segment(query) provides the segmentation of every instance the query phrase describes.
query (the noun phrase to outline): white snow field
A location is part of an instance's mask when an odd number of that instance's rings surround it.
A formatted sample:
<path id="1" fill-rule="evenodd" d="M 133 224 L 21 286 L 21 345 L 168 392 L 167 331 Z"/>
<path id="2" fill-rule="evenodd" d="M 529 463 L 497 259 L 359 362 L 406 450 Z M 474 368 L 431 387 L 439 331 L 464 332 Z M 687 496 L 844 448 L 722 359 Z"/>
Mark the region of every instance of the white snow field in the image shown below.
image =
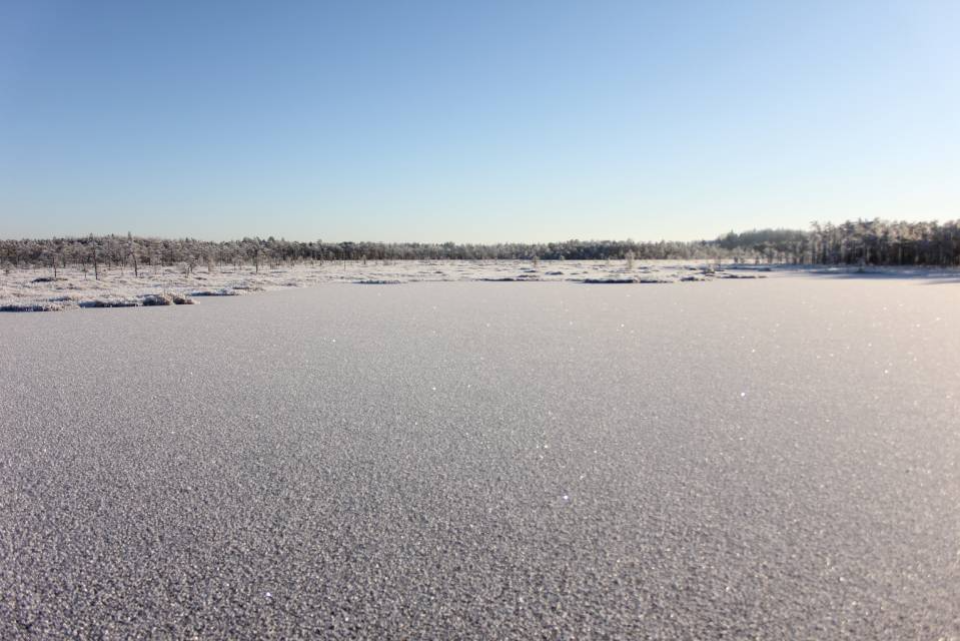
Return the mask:
<path id="1" fill-rule="evenodd" d="M 85 273 L 75 269 L 58 270 L 56 277 L 50 268 L 14 270 L 0 276 L 0 311 L 56 311 L 81 308 L 149 306 L 194 303 L 200 297 L 233 295 L 334 282 L 366 284 L 396 284 L 414 282 L 459 281 L 558 281 L 612 283 L 658 283 L 702 281 L 727 278 L 756 278 L 757 274 L 744 271 L 714 270 L 715 265 L 705 262 L 653 261 L 636 263 L 631 269 L 625 261 L 555 261 L 534 263 L 530 261 L 343 261 L 271 266 L 262 265 L 258 271 L 251 267 L 200 268 L 188 275 L 182 267 L 144 268 L 136 279 L 130 269 L 102 271 L 98 280 L 89 268 Z"/>
<path id="2" fill-rule="evenodd" d="M 0 315 L 0 638 L 741 639 L 957 639 L 960 633 L 960 290 L 957 280 L 774 273 L 764 280 L 669 286 L 594 286 L 565 282 L 502 283 L 448 282 L 356 287 L 328 284 L 175 308 Z"/>

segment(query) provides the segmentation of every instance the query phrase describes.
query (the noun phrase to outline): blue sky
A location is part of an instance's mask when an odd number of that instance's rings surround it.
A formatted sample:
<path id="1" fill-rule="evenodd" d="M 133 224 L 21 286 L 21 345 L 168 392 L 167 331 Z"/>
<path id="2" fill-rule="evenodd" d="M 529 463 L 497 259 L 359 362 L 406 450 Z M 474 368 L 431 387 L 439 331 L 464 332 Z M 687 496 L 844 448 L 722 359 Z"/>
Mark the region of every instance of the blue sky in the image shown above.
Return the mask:
<path id="1" fill-rule="evenodd" d="M 610 238 L 646 240 L 710 238 L 731 229 L 777 226 L 806 228 L 810 221 L 855 218 L 954 219 L 960 211 L 960 2 L 635 2 L 215 2 L 65 2 L 0 0 L 0 237 L 125 233 L 215 239 L 260 235 L 292 239 L 483 242 Z"/>

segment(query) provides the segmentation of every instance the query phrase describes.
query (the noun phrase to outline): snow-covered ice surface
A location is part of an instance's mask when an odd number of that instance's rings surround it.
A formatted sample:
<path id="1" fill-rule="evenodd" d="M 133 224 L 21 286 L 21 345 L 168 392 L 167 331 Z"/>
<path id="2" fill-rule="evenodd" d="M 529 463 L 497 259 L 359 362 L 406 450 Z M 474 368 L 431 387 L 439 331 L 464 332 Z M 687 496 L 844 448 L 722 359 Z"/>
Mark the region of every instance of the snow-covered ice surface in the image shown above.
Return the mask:
<path id="1" fill-rule="evenodd" d="M 740 270 L 714 270 L 712 264 L 702 261 L 689 262 L 667 261 L 639 262 L 629 269 L 625 261 L 546 261 L 535 264 L 530 261 L 347 261 L 262 267 L 256 272 L 253 267 L 225 267 L 208 271 L 204 266 L 189 275 L 179 268 L 143 269 L 137 279 L 130 270 L 112 269 L 95 279 L 91 269 L 84 273 L 72 268 L 59 271 L 55 281 L 51 269 L 11 270 L 9 274 L 0 274 L 0 311 L 55 311 L 88 307 L 120 307 L 192 303 L 199 297 L 226 296 L 334 282 L 366 284 L 398 284 L 414 282 L 459 281 L 564 281 L 596 283 L 658 283 L 704 281 L 716 279 L 759 276 Z"/>
<path id="2" fill-rule="evenodd" d="M 774 274 L 762 281 L 649 287 L 597 287 L 574 284 L 426 283 L 411 287 L 322 285 L 173 309 L 89 310 L 76 314 L 0 315 L 0 638 L 580 638 L 953 639 L 960 633 L 960 287 L 950 280 Z"/>

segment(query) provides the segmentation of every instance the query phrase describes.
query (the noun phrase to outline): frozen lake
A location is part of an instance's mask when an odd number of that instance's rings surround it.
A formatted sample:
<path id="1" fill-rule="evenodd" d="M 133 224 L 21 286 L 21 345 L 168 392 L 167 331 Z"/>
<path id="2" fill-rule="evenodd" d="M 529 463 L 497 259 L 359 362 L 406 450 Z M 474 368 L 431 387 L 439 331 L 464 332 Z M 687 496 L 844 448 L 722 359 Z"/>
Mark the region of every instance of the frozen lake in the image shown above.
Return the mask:
<path id="1" fill-rule="evenodd" d="M 0 315 L 0 636 L 234 638 L 293 637 L 548 638 L 955 638 L 960 629 L 960 285 L 951 280 L 777 274 L 767 280 L 659 285 L 588 285 L 568 283 L 409 283 L 395 286 L 332 284 L 173 308 L 85 310 L 81 313 Z"/>

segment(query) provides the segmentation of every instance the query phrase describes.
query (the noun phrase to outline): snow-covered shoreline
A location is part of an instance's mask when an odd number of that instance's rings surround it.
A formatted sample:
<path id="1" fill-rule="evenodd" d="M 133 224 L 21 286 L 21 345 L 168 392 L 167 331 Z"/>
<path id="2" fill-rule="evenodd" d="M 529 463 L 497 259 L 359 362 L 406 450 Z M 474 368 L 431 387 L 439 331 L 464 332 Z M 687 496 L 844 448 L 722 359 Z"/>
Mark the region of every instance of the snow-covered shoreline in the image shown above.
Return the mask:
<path id="1" fill-rule="evenodd" d="M 370 261 L 311 263 L 254 268 L 249 266 L 200 269 L 188 275 L 178 268 L 143 269 L 137 278 L 128 270 L 102 271 L 98 280 L 90 270 L 85 273 L 77 269 L 59 269 L 55 280 L 50 269 L 13 270 L 0 276 L 0 311 L 57 311 L 98 307 L 126 307 L 183 304 L 193 304 L 199 297 L 228 296 L 328 283 L 389 284 L 478 281 L 493 282 L 576 282 L 592 284 L 630 284 L 702 282 L 725 278 L 755 278 L 761 275 L 721 269 L 703 261 L 672 261 L 638 262 L 631 266 L 625 261 L 518 261 Z"/>

